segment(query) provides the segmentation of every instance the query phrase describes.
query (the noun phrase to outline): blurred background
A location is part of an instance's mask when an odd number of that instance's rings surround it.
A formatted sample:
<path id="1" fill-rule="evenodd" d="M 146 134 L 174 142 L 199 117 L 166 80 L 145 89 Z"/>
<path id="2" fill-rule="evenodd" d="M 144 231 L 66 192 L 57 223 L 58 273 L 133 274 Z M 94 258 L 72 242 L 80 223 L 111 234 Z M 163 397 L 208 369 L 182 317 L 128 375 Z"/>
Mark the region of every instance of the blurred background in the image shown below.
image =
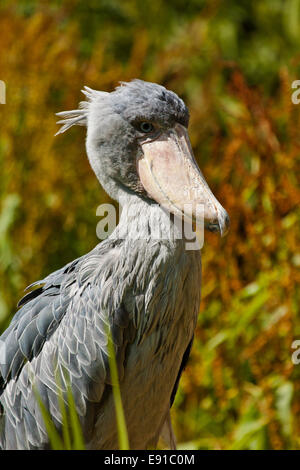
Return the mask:
<path id="1" fill-rule="evenodd" d="M 96 207 L 108 199 L 89 166 L 85 153 L 84 128 L 74 128 L 62 136 L 53 137 L 57 130 L 55 112 L 75 108 L 82 97 L 80 89 L 85 85 L 109 92 L 121 81 L 137 78 L 157 82 L 177 92 L 191 109 L 190 136 L 197 160 L 211 188 L 231 216 L 231 232 L 223 239 L 207 233 L 203 253 L 203 292 L 196 337 L 190 360 L 182 379 L 172 414 L 180 447 L 192 449 L 300 449 L 300 365 L 294 365 L 291 359 L 293 341 L 300 338 L 299 308 L 300 250 L 300 193 L 299 180 L 300 146 L 300 107 L 291 102 L 292 82 L 300 77 L 300 0 L 189 0 L 123 0 L 7 1 L 0 2 L 0 77 L 7 85 L 6 104 L 0 105 L 0 330 L 5 329 L 16 310 L 16 304 L 26 286 L 93 248 L 99 241 L 96 236 Z"/>

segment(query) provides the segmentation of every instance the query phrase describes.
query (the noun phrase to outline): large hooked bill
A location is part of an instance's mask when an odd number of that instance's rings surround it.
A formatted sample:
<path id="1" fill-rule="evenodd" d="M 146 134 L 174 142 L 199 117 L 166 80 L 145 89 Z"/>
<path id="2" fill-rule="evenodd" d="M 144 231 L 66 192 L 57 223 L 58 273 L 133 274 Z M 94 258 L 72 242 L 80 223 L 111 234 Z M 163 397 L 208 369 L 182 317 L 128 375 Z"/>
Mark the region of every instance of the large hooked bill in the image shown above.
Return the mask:
<path id="1" fill-rule="evenodd" d="M 141 143 L 143 154 L 137 162 L 138 171 L 141 182 L 148 195 L 164 208 L 176 216 L 188 218 L 195 222 L 200 221 L 208 231 L 219 232 L 223 237 L 229 230 L 229 217 L 226 211 L 214 196 L 195 160 L 186 128 L 177 123 L 173 128 L 162 134 L 157 139 L 147 140 Z"/>

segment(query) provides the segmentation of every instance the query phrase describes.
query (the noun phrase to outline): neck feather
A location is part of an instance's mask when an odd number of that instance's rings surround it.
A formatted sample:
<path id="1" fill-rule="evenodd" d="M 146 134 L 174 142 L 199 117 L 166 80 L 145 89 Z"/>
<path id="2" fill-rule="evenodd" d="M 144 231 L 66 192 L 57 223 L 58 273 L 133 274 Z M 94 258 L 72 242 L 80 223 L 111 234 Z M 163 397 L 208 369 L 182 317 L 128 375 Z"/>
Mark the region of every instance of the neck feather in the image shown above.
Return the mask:
<path id="1" fill-rule="evenodd" d="M 134 194 L 122 193 L 118 198 L 122 209 L 119 223 L 111 237 L 125 239 L 132 241 L 143 240 L 147 243 L 152 242 L 159 242 L 166 243 L 172 247 L 177 248 L 179 247 L 184 248 L 186 241 L 191 241 L 191 232 L 186 238 L 186 233 L 180 220 L 175 217 L 156 203 Z"/>

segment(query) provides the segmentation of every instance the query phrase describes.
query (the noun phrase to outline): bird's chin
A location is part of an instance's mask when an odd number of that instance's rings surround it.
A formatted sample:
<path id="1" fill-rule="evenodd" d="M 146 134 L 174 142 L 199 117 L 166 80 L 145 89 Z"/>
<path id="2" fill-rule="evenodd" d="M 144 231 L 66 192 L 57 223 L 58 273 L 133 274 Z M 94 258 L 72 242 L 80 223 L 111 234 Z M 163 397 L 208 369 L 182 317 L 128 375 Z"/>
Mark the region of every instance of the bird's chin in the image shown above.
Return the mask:
<path id="1" fill-rule="evenodd" d="M 142 151 L 142 156 L 138 159 L 137 168 L 141 183 L 148 195 L 164 208 L 177 216 L 184 216 L 203 223 L 204 227 L 213 232 L 218 232 L 222 235 L 227 233 L 229 226 L 229 218 L 225 210 L 214 196 L 204 178 L 194 158 L 186 128 L 177 123 L 174 128 L 160 135 L 155 139 L 145 141 L 141 143 Z"/>

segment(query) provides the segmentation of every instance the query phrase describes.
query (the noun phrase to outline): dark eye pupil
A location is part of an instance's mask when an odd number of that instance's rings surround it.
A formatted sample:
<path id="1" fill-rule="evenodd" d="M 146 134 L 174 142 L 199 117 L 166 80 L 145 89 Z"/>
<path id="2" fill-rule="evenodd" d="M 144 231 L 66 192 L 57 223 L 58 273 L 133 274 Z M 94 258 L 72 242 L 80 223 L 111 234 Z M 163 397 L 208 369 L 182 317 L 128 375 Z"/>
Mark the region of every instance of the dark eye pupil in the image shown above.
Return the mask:
<path id="1" fill-rule="evenodd" d="M 146 122 L 142 122 L 140 125 L 140 130 L 143 132 L 147 133 L 152 131 L 153 129 L 153 125 L 150 123 Z"/>

